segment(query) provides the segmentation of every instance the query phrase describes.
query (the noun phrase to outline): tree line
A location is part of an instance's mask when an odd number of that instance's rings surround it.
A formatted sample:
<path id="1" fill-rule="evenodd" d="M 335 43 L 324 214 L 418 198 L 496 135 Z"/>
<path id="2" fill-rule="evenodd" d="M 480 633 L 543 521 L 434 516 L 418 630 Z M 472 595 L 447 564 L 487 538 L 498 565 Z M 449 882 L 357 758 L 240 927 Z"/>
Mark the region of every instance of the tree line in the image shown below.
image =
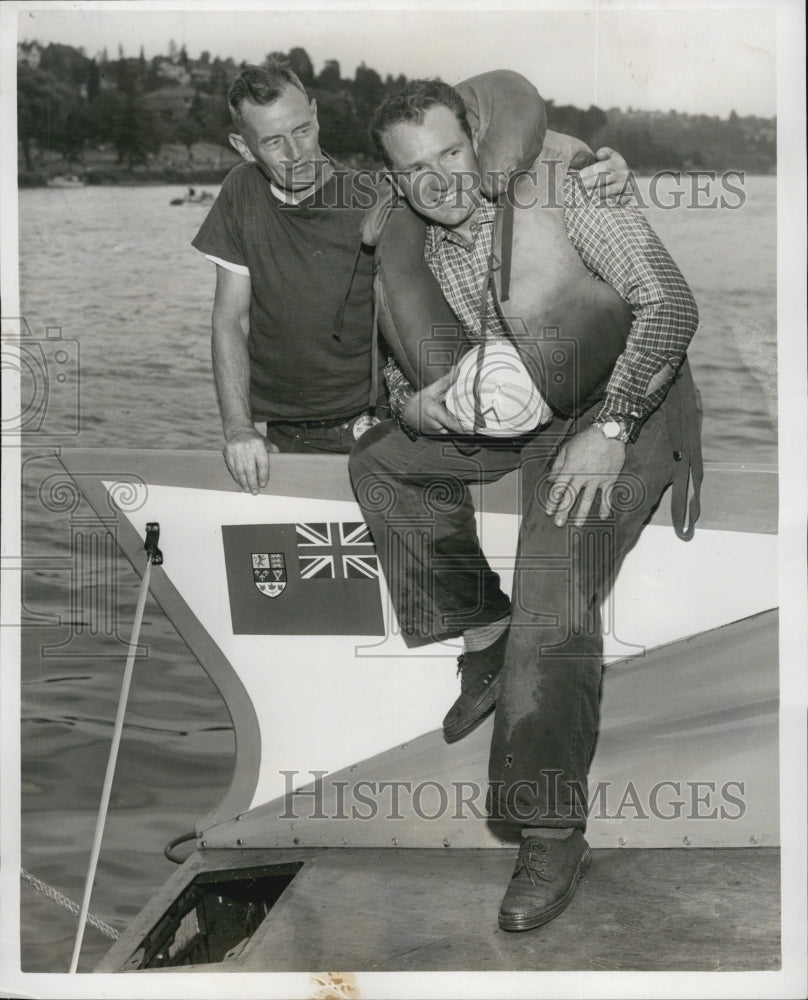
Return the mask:
<path id="1" fill-rule="evenodd" d="M 115 60 L 105 52 L 93 58 L 72 47 L 55 44 L 39 49 L 36 60 L 27 55 L 37 43 L 27 43 L 26 58 L 18 59 L 18 137 L 25 170 L 34 171 L 46 150 L 55 151 L 72 163 L 83 164 L 89 151 L 105 146 L 114 149 L 119 163 L 129 168 L 149 163 L 165 143 L 178 143 L 187 147 L 189 162 L 193 145 L 203 141 L 225 146 L 231 126 L 226 97 L 230 82 L 244 64 L 203 53 L 195 60 L 171 42 L 168 55 L 145 59 L 142 49 L 138 57 L 126 57 L 120 47 Z M 741 118 L 733 112 L 726 121 L 711 116 L 596 108 L 582 109 L 547 101 L 549 127 L 578 136 L 595 148 L 604 144 L 619 149 L 634 169 L 740 169 L 759 174 L 774 171 L 776 159 L 775 119 Z M 327 60 L 318 73 L 305 49 L 296 46 L 288 52 L 272 52 L 266 57 L 286 60 L 319 105 L 322 147 L 335 157 L 358 165 L 376 162 L 367 127 L 372 111 L 385 96 L 400 89 L 407 81 L 406 76 L 384 76 L 362 63 L 351 77 L 344 77 L 338 60 Z"/>
<path id="2" fill-rule="evenodd" d="M 225 144 L 232 128 L 226 97 L 229 85 L 244 63 L 237 64 L 231 59 L 211 59 L 207 52 L 197 60 L 189 59 L 184 48 L 166 57 L 125 57 L 121 51 L 117 59 L 87 57 L 84 53 L 69 46 L 51 45 L 43 50 L 37 66 L 18 60 L 18 138 L 26 170 L 34 170 L 42 152 L 52 149 L 74 163 L 82 163 L 85 152 L 108 143 L 117 153 L 119 162 L 130 167 L 147 163 L 164 143 L 180 143 L 189 148 L 198 141 Z M 374 158 L 366 125 L 375 106 L 390 92 L 406 84 L 406 76 L 382 78 L 376 70 L 361 64 L 352 78 L 343 78 L 338 61 L 329 59 L 317 75 L 306 51 L 295 47 L 288 53 L 271 52 L 266 58 L 280 58 L 289 63 L 320 108 L 322 146 L 333 155 L 361 161 Z M 194 82 L 186 84 L 183 74 Z M 166 74 L 176 68 L 176 75 Z"/>

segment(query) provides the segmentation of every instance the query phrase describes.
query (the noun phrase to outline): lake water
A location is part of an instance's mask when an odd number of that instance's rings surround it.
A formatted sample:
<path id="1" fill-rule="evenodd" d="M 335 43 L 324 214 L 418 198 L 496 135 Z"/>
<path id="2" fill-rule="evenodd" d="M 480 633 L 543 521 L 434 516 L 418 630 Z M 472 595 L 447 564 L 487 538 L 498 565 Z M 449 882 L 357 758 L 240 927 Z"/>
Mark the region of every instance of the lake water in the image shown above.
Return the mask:
<path id="1" fill-rule="evenodd" d="M 54 382 L 42 436 L 29 436 L 23 475 L 24 556 L 40 563 L 23 574 L 22 731 L 22 860 L 25 868 L 80 903 L 126 653 L 115 641 L 87 635 L 63 645 L 71 635 L 71 528 L 68 513 L 51 510 L 39 489 L 62 470 L 53 456 L 57 447 L 219 449 L 220 429 L 209 359 L 209 319 L 213 288 L 213 267 L 188 246 L 206 210 L 168 205 L 183 190 L 171 187 L 61 189 L 20 191 L 21 311 L 36 338 L 59 327 L 72 365 L 78 351 L 80 400 Z M 91 911 L 121 929 L 175 869 L 161 854 L 166 842 L 186 831 L 218 802 L 231 777 L 233 741 L 229 718 L 216 691 L 158 607 L 148 601 L 141 638 L 150 654 L 137 661 Z M 688 279 L 700 308 L 701 324 L 689 355 L 705 406 L 704 445 L 706 461 L 776 464 L 776 178 L 746 178 L 744 206 L 736 210 L 649 209 L 648 216 Z M 68 970 L 76 926 L 75 918 L 23 882 L 20 890 L 23 970 L 60 972 Z M 121 558 L 114 566 L 121 635 L 127 636 L 140 579 Z M 79 971 L 92 969 L 110 942 L 88 926 Z"/>

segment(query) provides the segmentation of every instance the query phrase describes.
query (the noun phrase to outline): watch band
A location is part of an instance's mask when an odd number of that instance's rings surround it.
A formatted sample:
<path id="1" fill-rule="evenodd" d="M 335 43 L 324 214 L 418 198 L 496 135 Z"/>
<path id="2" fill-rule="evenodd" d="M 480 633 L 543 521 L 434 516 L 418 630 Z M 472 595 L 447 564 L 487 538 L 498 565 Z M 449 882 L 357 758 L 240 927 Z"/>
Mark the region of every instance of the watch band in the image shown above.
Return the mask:
<path id="1" fill-rule="evenodd" d="M 629 444 L 631 436 L 631 432 L 619 419 L 610 418 L 593 421 L 592 426 L 597 427 L 606 438 L 612 440 L 616 440 L 624 444 Z"/>

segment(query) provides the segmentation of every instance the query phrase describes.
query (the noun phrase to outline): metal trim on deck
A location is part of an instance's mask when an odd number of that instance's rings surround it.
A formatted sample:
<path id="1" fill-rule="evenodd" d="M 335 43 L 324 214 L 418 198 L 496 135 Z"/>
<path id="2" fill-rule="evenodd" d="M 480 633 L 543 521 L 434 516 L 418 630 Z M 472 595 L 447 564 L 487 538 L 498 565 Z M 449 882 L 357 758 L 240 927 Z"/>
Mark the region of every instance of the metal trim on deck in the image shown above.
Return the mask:
<path id="1" fill-rule="evenodd" d="M 590 818 L 586 836 L 593 847 L 640 847 L 644 848 L 773 846 L 779 844 L 778 773 L 778 613 L 773 611 L 679 641 L 609 666 L 604 674 L 601 728 L 589 782 Z M 447 745 L 441 731 L 431 732 L 293 790 L 288 794 L 202 832 L 199 845 L 206 848 L 356 847 L 449 848 L 499 848 L 520 835 L 518 829 L 485 819 L 488 763 L 492 718 L 460 742 Z"/>

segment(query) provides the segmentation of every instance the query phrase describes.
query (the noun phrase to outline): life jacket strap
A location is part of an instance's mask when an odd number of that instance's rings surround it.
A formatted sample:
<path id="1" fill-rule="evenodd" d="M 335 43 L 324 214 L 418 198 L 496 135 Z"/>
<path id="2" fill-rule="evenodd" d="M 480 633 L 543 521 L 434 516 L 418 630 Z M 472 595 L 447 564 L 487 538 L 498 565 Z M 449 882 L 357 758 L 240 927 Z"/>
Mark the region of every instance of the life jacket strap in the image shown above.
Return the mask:
<path id="1" fill-rule="evenodd" d="M 485 357 L 484 345 L 487 339 L 488 327 L 488 302 L 490 294 L 492 302 L 496 303 L 494 274 L 501 267 L 492 248 L 488 255 L 486 275 L 482 286 L 479 307 L 479 313 L 481 345 L 478 349 L 473 387 L 474 413 L 474 433 L 485 427 L 485 421 L 481 405 L 481 388 L 482 370 Z"/>
<path id="2" fill-rule="evenodd" d="M 514 217 L 514 205 L 510 193 L 514 184 L 510 183 L 507 194 L 501 202 L 500 209 L 502 213 L 501 248 L 500 287 L 500 301 L 505 303 L 509 298 L 509 288 L 511 269 Z"/>
<path id="3" fill-rule="evenodd" d="M 681 540 L 690 541 L 694 535 L 696 522 L 701 514 L 700 493 L 703 480 L 703 462 L 701 446 L 702 411 L 687 358 L 686 357 L 668 394 L 668 404 L 671 408 L 671 421 L 677 437 L 674 453 L 677 465 L 672 484 L 671 503 L 672 524 L 677 535 Z M 688 504 L 688 497 L 692 482 L 692 489 Z"/>
<path id="4" fill-rule="evenodd" d="M 372 342 L 371 347 L 371 380 L 369 402 L 370 407 L 374 408 L 378 405 L 379 385 L 379 339 L 381 334 L 380 329 L 380 296 L 376 294 L 374 289 L 371 331 Z"/>

